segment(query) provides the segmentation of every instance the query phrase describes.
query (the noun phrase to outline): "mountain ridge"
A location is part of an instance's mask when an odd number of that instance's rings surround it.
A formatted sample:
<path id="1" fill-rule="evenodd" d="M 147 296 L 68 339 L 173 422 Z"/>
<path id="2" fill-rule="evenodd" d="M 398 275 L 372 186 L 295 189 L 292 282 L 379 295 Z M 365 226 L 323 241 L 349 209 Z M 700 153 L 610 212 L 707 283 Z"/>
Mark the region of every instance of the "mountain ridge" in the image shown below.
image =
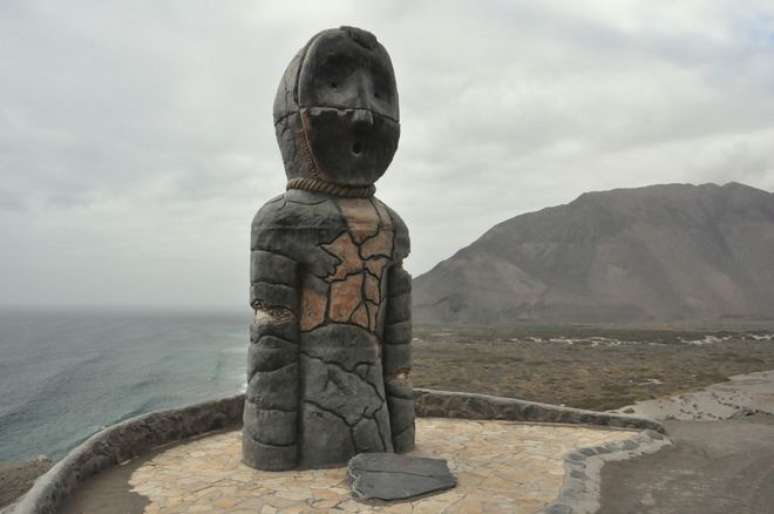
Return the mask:
<path id="1" fill-rule="evenodd" d="M 605 322 L 743 318 L 774 319 L 774 194 L 735 182 L 724 184 L 664 184 L 583 193 L 569 203 L 515 216 L 493 226 L 478 239 L 414 280 L 414 316 L 419 323 L 465 323 L 478 324 L 529 321 Z"/>

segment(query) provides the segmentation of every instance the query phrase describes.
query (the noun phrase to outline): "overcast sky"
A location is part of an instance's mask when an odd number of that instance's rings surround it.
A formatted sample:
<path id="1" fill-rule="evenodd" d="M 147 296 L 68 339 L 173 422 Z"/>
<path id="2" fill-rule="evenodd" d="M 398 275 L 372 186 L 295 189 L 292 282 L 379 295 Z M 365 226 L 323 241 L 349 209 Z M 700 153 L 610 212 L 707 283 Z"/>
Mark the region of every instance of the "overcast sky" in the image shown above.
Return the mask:
<path id="1" fill-rule="evenodd" d="M 774 5 L 770 0 L 670 2 L 420 1 L 389 2 L 344 1 L 224 2 L 1 0 L 0 17 L 0 304 L 82 304 L 247 307 L 249 227 L 253 214 L 267 200 L 283 191 L 285 178 L 273 130 L 271 108 L 277 84 L 290 58 L 316 31 L 345 24 L 372 30 L 392 55 L 400 94 L 402 136 L 393 164 L 377 185 L 377 195 L 401 214 L 411 230 L 413 253 L 405 264 L 417 276 L 478 237 L 493 224 L 518 214 L 569 201 L 584 191 L 670 182 L 739 182 L 774 191 Z"/>

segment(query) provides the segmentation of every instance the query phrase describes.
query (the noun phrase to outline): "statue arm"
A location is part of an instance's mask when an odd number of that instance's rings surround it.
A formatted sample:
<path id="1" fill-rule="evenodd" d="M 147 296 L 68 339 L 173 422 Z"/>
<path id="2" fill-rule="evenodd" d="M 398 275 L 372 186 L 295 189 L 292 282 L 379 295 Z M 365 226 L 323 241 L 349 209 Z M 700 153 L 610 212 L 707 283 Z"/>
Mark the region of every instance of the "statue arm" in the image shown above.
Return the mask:
<path id="1" fill-rule="evenodd" d="M 299 340 L 298 317 L 299 294 L 298 287 L 298 264 L 293 260 L 277 253 L 255 249 L 251 253 L 251 267 L 250 304 L 254 311 L 255 316 L 250 328 L 250 343 L 248 353 L 248 383 L 245 401 L 243 435 L 243 456 L 246 463 L 258 469 L 281 470 L 295 468 L 298 461 L 298 417 L 299 379 L 298 346 Z"/>
<path id="2" fill-rule="evenodd" d="M 385 385 L 392 432 L 393 446 L 396 452 L 406 452 L 414 448 L 415 430 L 414 393 L 408 377 L 411 369 L 411 276 L 399 263 L 388 270 L 386 316 L 384 330 L 383 362 Z"/>

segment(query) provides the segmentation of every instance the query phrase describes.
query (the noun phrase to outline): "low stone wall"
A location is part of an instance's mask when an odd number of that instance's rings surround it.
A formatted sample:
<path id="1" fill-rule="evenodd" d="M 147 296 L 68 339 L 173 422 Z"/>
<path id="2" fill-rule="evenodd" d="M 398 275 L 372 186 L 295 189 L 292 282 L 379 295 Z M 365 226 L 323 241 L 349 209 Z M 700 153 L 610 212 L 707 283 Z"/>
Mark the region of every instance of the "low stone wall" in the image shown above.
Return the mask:
<path id="1" fill-rule="evenodd" d="M 638 456 L 657 452 L 663 447 L 672 443 L 669 439 L 660 433 L 650 430 L 644 430 L 631 439 L 625 441 L 609 443 L 595 447 L 581 448 L 565 456 L 565 476 L 564 483 L 555 502 L 545 508 L 542 514 L 591 514 L 597 512 L 600 507 L 601 470 L 605 462 L 630 459 Z"/>
<path id="2" fill-rule="evenodd" d="M 642 430 L 647 429 L 665 433 L 663 426 L 653 419 L 619 414 L 578 409 L 522 400 L 471 393 L 452 392 L 423 389 L 416 389 L 416 415 L 422 417 L 444 417 L 470 419 L 488 419 L 569 424 L 593 425 Z"/>
<path id="3" fill-rule="evenodd" d="M 238 396 L 207 402 L 183 408 L 156 412 L 130 419 L 102 430 L 74 449 L 50 470 L 36 481 L 32 489 L 15 504 L 1 512 L 11 514 L 54 514 L 73 490 L 94 474 L 161 446 L 218 429 L 240 426 L 245 395 Z M 489 419 L 607 426 L 634 429 L 649 429 L 664 433 L 663 427 L 654 420 L 630 416 L 589 411 L 520 400 L 475 394 L 416 389 L 416 411 L 418 416 L 475 419 Z"/>
<path id="4" fill-rule="evenodd" d="M 2 512 L 17 514 L 54 514 L 71 492 L 92 475 L 158 447 L 172 442 L 241 423 L 244 395 L 202 403 L 183 408 L 160 411 L 129 419 L 98 432 L 73 450 L 46 473 L 38 479 L 30 490 L 18 502 Z"/>

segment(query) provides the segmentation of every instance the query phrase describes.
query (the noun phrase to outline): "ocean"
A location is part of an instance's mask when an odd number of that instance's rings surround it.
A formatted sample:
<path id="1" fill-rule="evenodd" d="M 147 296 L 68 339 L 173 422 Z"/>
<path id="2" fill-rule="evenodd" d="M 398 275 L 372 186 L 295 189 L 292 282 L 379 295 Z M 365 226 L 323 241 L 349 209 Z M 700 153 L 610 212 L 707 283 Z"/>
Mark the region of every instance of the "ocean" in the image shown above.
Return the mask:
<path id="1" fill-rule="evenodd" d="M 120 310 L 116 309 L 0 310 L 0 461 L 22 461 L 41 454 L 58 460 L 70 449 L 103 427 L 137 415 L 160 409 L 181 406 L 244 391 L 250 312 L 247 307 L 244 312 L 200 312 Z"/>

